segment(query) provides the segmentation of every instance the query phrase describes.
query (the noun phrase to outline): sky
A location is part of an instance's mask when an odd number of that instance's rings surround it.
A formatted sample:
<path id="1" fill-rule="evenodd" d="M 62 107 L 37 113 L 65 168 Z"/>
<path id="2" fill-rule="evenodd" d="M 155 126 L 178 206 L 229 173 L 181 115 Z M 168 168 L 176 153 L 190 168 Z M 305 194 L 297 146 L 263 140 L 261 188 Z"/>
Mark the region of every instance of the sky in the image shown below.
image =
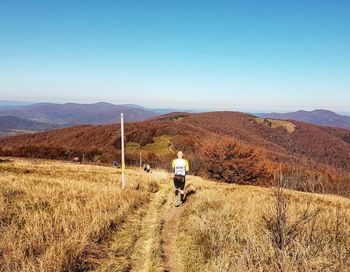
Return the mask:
<path id="1" fill-rule="evenodd" d="M 148 106 L 202 109 L 265 111 L 284 111 L 323 108 L 341 112 L 350 112 L 350 0 L 295 0 L 189 1 L 133 1 L 108 1 L 0 0 L 0 100 L 91 103 L 101 101 L 116 103 L 130 103 Z"/>

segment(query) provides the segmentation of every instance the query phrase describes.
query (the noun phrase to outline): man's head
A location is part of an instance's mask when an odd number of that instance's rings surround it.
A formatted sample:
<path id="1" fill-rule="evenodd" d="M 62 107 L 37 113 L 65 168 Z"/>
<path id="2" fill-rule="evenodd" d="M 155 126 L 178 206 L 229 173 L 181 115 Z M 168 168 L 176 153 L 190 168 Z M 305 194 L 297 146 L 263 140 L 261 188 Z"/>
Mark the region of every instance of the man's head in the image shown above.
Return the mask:
<path id="1" fill-rule="evenodd" d="M 182 159 L 183 157 L 183 152 L 182 151 L 178 151 L 177 155 L 178 159 Z"/>

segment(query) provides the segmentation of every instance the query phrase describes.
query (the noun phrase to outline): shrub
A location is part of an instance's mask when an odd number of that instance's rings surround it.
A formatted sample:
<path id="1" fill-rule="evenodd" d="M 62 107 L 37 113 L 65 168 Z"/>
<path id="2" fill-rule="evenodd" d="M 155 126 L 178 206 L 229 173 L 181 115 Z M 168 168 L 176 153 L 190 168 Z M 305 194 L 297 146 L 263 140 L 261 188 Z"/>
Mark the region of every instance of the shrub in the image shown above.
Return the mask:
<path id="1" fill-rule="evenodd" d="M 228 182 L 229 183 L 247 183 L 256 182 L 259 180 L 265 179 L 269 176 L 263 164 L 263 159 L 261 154 L 255 151 L 255 150 L 233 140 L 225 140 L 218 143 L 212 144 L 205 149 L 205 166 L 206 174 L 211 178 Z"/>
<path id="2" fill-rule="evenodd" d="M 277 184 L 284 188 L 300 191 L 306 192 L 326 194 L 335 194 L 343 196 L 348 197 L 350 196 L 350 185 L 349 178 L 333 175 L 327 175 L 322 173 L 314 172 L 307 171 L 298 167 L 290 167 L 284 166 L 276 176 L 275 174 L 275 184 Z M 282 182 L 281 179 L 281 175 L 282 177 Z"/>

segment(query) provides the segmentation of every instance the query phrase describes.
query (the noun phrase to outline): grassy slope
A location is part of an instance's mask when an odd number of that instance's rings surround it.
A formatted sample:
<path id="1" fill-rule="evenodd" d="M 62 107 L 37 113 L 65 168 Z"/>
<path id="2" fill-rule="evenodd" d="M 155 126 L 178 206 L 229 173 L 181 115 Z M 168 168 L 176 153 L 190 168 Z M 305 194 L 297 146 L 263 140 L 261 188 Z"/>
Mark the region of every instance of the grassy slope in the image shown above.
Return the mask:
<path id="1" fill-rule="evenodd" d="M 135 173 L 128 180 L 128 187 L 124 192 L 117 187 L 118 176 L 113 168 L 47 161 L 16 160 L 12 162 L 0 163 L 0 239 L 0 270 L 11 271 L 36 271 L 40 269 L 47 271 L 64 271 L 95 269 L 107 262 L 109 266 L 123 270 L 130 266 L 128 255 L 132 252 L 137 230 L 137 224 L 133 225 L 134 229 L 126 229 L 120 239 L 113 238 L 117 233 L 123 230 L 124 222 L 134 220 L 138 222 L 144 208 L 153 195 L 159 188 L 159 184 L 152 181 Z M 118 256 L 110 260 L 111 255 Z"/>
<path id="2" fill-rule="evenodd" d="M 276 200 L 275 193 L 272 189 L 253 186 L 221 185 L 193 179 L 193 184 L 197 187 L 195 195 L 191 198 L 185 211 L 182 215 L 180 233 L 177 242 L 184 263 L 185 271 L 349 271 L 350 259 L 350 228 L 349 199 L 331 195 L 321 195 L 290 191 L 282 191 L 287 203 L 286 224 L 281 227 L 284 234 L 285 246 L 281 249 L 276 246 L 273 239 L 277 233 L 276 229 L 272 230 L 273 225 L 276 221 Z"/>
<path id="3" fill-rule="evenodd" d="M 286 129 L 289 133 L 293 133 L 295 131 L 296 127 L 292 122 L 281 120 L 272 119 L 262 118 L 261 118 L 258 117 L 253 119 L 259 124 L 262 124 L 271 128 L 281 128 L 279 127 Z"/>
<path id="4" fill-rule="evenodd" d="M 170 176 L 160 170 L 148 175 L 136 169 L 127 170 L 127 188 L 124 192 L 117 188 L 117 177 L 114 168 L 49 161 L 34 161 L 16 159 L 12 162 L 0 162 L 0 270 L 9 271 L 23 270 L 32 271 L 84 270 L 111 271 L 161 271 L 165 268 L 172 271 L 346 271 L 349 264 L 349 217 L 350 200 L 340 197 L 287 191 L 288 208 L 286 229 L 299 219 L 310 201 L 309 214 L 320 208 L 318 215 L 311 220 L 297 226 L 296 235 L 284 237 L 288 242 L 282 250 L 277 249 L 272 239 L 271 224 L 275 214 L 274 210 L 275 198 L 272 189 L 249 186 L 228 185 L 210 182 L 197 177 L 188 177 L 186 190 L 189 195 L 185 205 L 180 208 L 172 208 L 172 188 Z"/>
<path id="5" fill-rule="evenodd" d="M 128 150 L 137 151 L 144 151 L 153 152 L 159 154 L 170 154 L 171 152 L 169 148 L 170 148 L 171 144 L 171 136 L 167 135 L 163 135 L 158 137 L 154 137 L 154 143 L 148 144 L 144 146 L 140 146 L 138 143 L 134 143 L 132 142 L 127 144 L 126 148 L 128 152 Z"/>
<path id="6" fill-rule="evenodd" d="M 211 112 L 207 113 L 184 115 L 173 114 L 158 117 L 148 121 L 136 123 L 125 123 L 125 135 L 128 143 L 133 142 L 141 144 L 151 143 L 154 138 L 164 135 L 171 135 L 174 149 L 182 149 L 187 154 L 194 157 L 205 151 L 207 145 L 214 142 L 219 143 L 225 136 L 241 141 L 255 149 L 263 148 L 266 152 L 266 158 L 275 162 L 290 164 L 299 168 L 333 173 L 335 169 L 348 173 L 350 169 L 350 147 L 349 143 L 350 131 L 344 129 L 328 128 L 316 126 L 299 122 L 277 121 L 258 119 L 250 115 L 234 112 Z M 102 151 L 104 162 L 113 161 L 120 142 L 120 125 L 106 125 L 104 126 L 78 126 L 42 133 L 3 138 L 0 139 L 0 153 L 7 156 L 21 156 L 28 157 L 66 159 L 65 151 L 75 151 L 79 153 L 93 153 L 85 159 L 98 162 L 101 158 L 97 152 Z"/>

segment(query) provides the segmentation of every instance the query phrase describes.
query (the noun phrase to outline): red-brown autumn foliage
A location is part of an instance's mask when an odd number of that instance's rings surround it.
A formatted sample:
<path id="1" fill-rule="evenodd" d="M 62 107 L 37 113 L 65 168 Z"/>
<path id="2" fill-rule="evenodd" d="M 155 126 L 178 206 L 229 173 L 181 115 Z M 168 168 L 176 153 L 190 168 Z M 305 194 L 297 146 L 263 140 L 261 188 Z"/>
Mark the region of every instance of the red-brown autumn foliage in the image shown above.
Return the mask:
<path id="1" fill-rule="evenodd" d="M 204 164 L 207 175 L 211 178 L 218 180 L 225 181 L 229 183 L 253 183 L 259 181 L 265 180 L 270 176 L 267 171 L 264 165 L 264 159 L 261 151 L 258 151 L 231 139 L 225 139 L 225 140 L 212 144 L 206 147 L 204 153 L 206 159 Z"/>
<path id="2" fill-rule="evenodd" d="M 125 124 L 125 136 L 126 142 L 136 142 L 142 146 L 153 142 L 155 137 L 166 135 L 170 136 L 173 150 L 183 150 L 190 163 L 192 173 L 218 178 L 231 182 L 254 182 L 263 180 L 266 185 L 272 183 L 263 179 L 264 173 L 273 174 L 282 166 L 283 169 L 297 168 L 301 171 L 329 177 L 335 181 L 347 179 L 350 171 L 350 130 L 322 127 L 293 121 L 296 130 L 292 134 L 282 127 L 274 128 L 256 122 L 254 116 L 248 114 L 233 112 L 211 112 L 196 114 L 169 114 L 142 122 Z M 100 126 L 80 126 L 61 129 L 48 132 L 10 137 L 6 138 L 0 138 L 0 155 L 60 159 L 69 159 L 75 156 L 84 156 L 86 161 L 111 164 L 115 160 L 120 160 L 120 126 L 116 124 Z M 175 154 L 166 155 L 144 152 L 144 159 L 149 161 L 153 167 L 169 168 L 172 159 Z M 127 165 L 139 165 L 139 152 L 127 151 L 126 160 Z M 220 157 L 220 163 L 216 163 L 216 167 L 221 167 L 214 174 L 206 171 L 215 156 Z M 229 147 L 227 151 L 227 141 L 232 141 L 238 145 Z M 242 150 L 238 158 L 230 153 Z M 220 152 L 210 150 L 217 145 Z M 260 150 L 264 150 L 263 156 Z"/>

